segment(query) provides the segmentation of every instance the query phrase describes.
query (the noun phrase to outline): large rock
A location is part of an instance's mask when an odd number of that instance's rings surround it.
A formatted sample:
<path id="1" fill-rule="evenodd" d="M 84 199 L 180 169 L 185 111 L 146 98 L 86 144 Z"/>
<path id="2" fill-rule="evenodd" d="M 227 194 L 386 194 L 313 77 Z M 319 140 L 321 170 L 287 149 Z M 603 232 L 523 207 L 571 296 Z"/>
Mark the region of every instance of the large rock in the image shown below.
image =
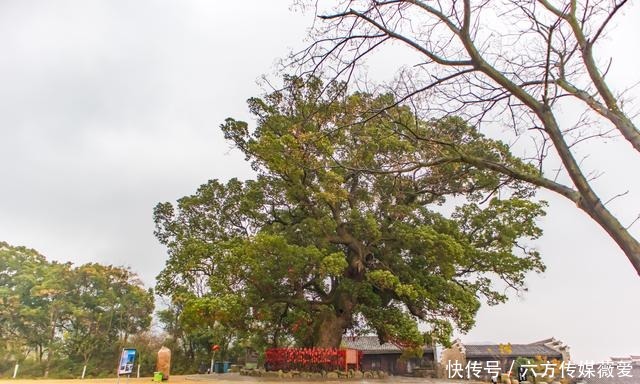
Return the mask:
<path id="1" fill-rule="evenodd" d="M 164 381 L 169 379 L 170 370 L 171 354 L 170 348 L 169 349 L 164 346 L 163 345 L 159 351 L 158 350 L 157 356 L 156 371 L 162 373 Z"/>
<path id="2" fill-rule="evenodd" d="M 334 372 L 329 372 L 326 374 L 326 378 L 329 379 L 338 379 L 338 373 Z"/>

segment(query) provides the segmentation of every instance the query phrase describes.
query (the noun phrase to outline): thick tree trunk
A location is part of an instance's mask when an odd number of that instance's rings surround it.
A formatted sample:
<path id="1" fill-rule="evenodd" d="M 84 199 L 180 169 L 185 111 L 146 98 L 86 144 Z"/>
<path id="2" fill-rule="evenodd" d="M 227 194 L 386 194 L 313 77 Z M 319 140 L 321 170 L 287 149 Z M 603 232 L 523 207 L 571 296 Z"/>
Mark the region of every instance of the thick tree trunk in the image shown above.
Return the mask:
<path id="1" fill-rule="evenodd" d="M 353 299 L 348 292 L 339 292 L 336 296 L 333 305 L 318 314 L 319 319 L 316 323 L 314 331 L 315 339 L 314 345 L 318 347 L 331 348 L 335 348 L 339 347 L 342 339 L 342 335 L 347 328 L 351 326 L 353 313 L 354 304 Z"/>
<path id="2" fill-rule="evenodd" d="M 320 320 L 316 323 L 314 330 L 314 345 L 318 347 L 331 348 L 335 348 L 339 347 L 341 342 L 343 333 L 352 323 L 353 309 L 355 305 L 354 299 L 350 292 L 346 292 L 339 287 L 333 287 L 335 294 L 333 301 L 333 305 L 321 312 L 319 315 Z M 335 244 L 341 244 L 345 245 L 349 248 L 348 259 L 349 265 L 342 277 L 356 281 L 361 281 L 364 279 L 365 267 L 365 259 L 369 251 L 363 243 L 349 232 L 347 224 L 343 222 L 338 224 L 335 237 L 331 237 L 329 241 Z"/>
<path id="3" fill-rule="evenodd" d="M 340 346 L 344 330 L 349 324 L 350 320 L 344 313 L 340 315 L 337 314 L 333 311 L 328 311 L 322 314 L 322 320 L 318 323 L 318 328 L 316 333 L 317 337 L 315 344 L 315 346 L 325 348 L 336 348 Z"/>

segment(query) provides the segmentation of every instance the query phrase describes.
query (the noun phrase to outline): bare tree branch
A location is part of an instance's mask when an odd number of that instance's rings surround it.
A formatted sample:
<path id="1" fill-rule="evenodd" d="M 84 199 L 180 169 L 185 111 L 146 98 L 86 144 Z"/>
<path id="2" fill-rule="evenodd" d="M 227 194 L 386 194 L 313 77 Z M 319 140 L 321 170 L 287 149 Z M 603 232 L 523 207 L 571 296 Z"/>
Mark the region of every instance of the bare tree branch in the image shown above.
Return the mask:
<path id="1" fill-rule="evenodd" d="M 533 140 L 537 154 L 526 157 L 539 170 L 538 174 L 523 172 L 496 161 L 461 152 L 443 159 L 493 171 L 558 193 L 573 202 L 603 228 L 624 252 L 640 275 L 640 243 L 604 205 L 592 185 L 594 174 L 576 160 L 575 148 L 586 140 L 607 138 L 617 131 L 628 141 L 635 152 L 640 154 L 640 132 L 622 108 L 623 100 L 618 100 L 605 80 L 608 67 L 601 71 L 594 58 L 594 50 L 611 22 L 629 2 L 625 0 L 562 1 L 556 6 L 549 0 L 509 0 L 505 3 L 444 0 L 433 1 L 411 0 L 337 0 L 338 9 L 318 15 L 326 27 L 316 31 L 319 35 L 308 49 L 292 57 L 292 61 L 302 73 L 330 73 L 330 80 L 350 79 L 354 68 L 384 45 L 404 46 L 425 59 L 409 69 L 405 67 L 394 91 L 395 99 L 390 105 L 367 113 L 359 123 L 364 123 L 398 105 L 410 104 L 423 118 L 457 114 L 479 126 L 503 124 L 513 130 L 516 136 L 531 132 L 539 134 Z M 558 107 L 568 98 L 579 100 L 585 106 L 587 115 L 580 117 L 574 126 L 564 127 Z M 555 178 L 543 177 L 544 165 L 552 148 L 562 163 Z M 385 171 L 409 172 L 417 167 L 427 168 L 434 165 L 420 162 L 405 167 L 380 170 L 359 170 L 368 172 Z M 404 126 L 402 132 L 418 140 L 429 140 Z M 570 179 L 572 186 L 557 182 L 559 174 Z M 603 122 L 610 126 L 598 128 Z"/>

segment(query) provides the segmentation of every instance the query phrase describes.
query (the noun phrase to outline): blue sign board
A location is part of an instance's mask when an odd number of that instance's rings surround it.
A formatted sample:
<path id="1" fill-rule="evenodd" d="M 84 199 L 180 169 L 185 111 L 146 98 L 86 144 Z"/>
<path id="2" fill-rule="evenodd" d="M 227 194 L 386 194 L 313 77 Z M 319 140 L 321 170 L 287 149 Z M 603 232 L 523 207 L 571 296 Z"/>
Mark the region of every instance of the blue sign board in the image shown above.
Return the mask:
<path id="1" fill-rule="evenodd" d="M 133 368 L 136 354 L 136 349 L 123 349 L 122 352 L 118 369 L 118 375 L 129 375 L 133 372 Z"/>

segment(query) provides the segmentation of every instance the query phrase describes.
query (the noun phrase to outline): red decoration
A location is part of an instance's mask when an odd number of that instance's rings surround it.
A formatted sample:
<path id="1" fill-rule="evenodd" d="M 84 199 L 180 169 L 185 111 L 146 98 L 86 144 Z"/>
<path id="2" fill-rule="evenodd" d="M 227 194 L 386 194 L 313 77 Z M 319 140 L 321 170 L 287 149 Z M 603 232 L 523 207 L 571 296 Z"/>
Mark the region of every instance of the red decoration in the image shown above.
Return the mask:
<path id="1" fill-rule="evenodd" d="M 280 370 L 287 371 L 294 370 L 316 372 L 323 370 L 327 371 L 347 369 L 346 357 L 347 349 L 329 348 L 268 348 L 265 353 L 265 369 L 275 371 Z M 359 369 L 360 363 L 362 356 L 362 351 L 358 351 L 357 362 L 354 368 Z"/>

